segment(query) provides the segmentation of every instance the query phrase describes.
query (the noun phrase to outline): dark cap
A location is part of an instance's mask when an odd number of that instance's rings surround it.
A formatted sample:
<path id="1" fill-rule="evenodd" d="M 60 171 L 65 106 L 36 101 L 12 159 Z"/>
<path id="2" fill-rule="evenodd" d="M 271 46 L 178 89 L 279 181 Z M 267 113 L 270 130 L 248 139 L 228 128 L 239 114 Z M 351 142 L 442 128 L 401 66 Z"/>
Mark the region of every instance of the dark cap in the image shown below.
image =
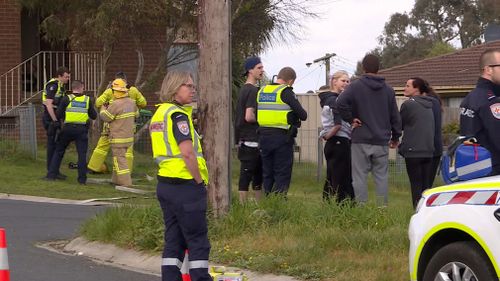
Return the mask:
<path id="1" fill-rule="evenodd" d="M 249 70 L 253 69 L 255 66 L 261 63 L 261 59 L 258 57 L 250 57 L 246 59 L 244 66 L 245 71 L 244 75 L 247 75 Z"/>

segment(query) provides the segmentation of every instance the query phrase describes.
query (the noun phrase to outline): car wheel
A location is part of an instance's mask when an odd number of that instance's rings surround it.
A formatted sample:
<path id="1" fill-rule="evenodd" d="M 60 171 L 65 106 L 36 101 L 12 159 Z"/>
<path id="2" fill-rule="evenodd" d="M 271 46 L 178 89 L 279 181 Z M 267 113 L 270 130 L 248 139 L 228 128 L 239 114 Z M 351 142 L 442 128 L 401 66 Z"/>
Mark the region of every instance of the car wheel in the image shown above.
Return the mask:
<path id="1" fill-rule="evenodd" d="M 480 247 L 474 241 L 463 241 L 449 244 L 440 249 L 436 253 L 431 259 L 425 270 L 423 281 L 481 281 L 498 280 L 490 261 Z"/>

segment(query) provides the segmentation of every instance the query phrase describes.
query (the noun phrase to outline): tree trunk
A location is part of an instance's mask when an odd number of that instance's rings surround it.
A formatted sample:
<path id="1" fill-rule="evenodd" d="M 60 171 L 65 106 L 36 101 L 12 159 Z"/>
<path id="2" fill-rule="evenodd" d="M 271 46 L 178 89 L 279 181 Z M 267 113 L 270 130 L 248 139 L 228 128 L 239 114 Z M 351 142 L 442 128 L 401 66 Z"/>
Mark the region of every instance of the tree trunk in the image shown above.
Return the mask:
<path id="1" fill-rule="evenodd" d="M 230 158 L 231 90 L 230 37 L 230 0 L 222 1 L 201 0 L 199 3 L 200 11 L 198 18 L 199 42 L 199 91 L 198 108 L 199 112 L 204 154 L 206 158 L 210 177 L 209 190 L 209 199 L 216 215 L 221 216 L 229 211 L 231 183 L 230 178 Z"/>

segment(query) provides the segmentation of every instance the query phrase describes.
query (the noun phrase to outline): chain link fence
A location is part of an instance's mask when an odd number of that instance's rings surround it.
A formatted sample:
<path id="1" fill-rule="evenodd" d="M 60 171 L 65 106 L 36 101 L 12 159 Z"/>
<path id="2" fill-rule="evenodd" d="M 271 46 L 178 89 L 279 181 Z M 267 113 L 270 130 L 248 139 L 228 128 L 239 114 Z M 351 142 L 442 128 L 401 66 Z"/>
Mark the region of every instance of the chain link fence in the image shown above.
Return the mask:
<path id="1" fill-rule="evenodd" d="M 4 118 L 0 124 L 0 142 L 2 146 L 2 153 L 8 153 L 8 150 L 21 150 L 34 159 L 37 157 L 37 147 L 39 144 L 37 141 L 37 119 L 41 118 L 41 114 L 36 111 L 34 105 L 30 104 L 18 108 L 17 117 Z M 326 173 L 326 161 L 324 157 L 324 141 L 318 138 L 320 128 L 316 129 L 300 129 L 295 140 L 294 149 L 294 169 L 300 169 L 300 174 L 314 178 L 320 183 L 324 180 Z M 391 187 L 405 188 L 409 186 L 406 170 L 404 158 L 397 154 L 395 150 L 391 149 L 389 160 L 389 183 Z M 151 142 L 148 127 L 149 120 L 151 117 L 151 112 L 145 112 L 137 121 L 138 124 L 134 149 L 136 152 L 147 155 L 151 155 Z M 458 136 L 455 134 L 443 134 L 444 150 L 447 144 Z M 436 177 L 435 185 L 443 184 L 439 177 Z M 90 147 L 90 152 L 94 149 Z"/>
<path id="2" fill-rule="evenodd" d="M 15 116 L 7 118 L 2 118 L 2 122 L 0 124 L 0 142 L 2 146 L 2 154 L 10 153 L 17 150 L 21 151 L 35 160 L 37 156 L 36 116 L 36 107 L 30 103 L 26 106 L 17 107 L 17 113 Z"/>

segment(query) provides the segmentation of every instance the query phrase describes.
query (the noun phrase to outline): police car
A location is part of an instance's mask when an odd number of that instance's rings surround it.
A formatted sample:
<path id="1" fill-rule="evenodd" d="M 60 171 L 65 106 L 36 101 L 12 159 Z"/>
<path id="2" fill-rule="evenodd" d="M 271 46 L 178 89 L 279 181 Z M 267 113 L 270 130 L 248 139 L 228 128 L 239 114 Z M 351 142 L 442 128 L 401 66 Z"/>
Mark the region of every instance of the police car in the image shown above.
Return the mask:
<path id="1" fill-rule="evenodd" d="M 409 228 L 410 247 L 409 258 L 410 277 L 412 281 L 467 280 L 478 281 L 500 280 L 500 176 L 482 178 L 431 189 L 425 191 L 416 209 L 416 213 L 412 216 Z"/>

